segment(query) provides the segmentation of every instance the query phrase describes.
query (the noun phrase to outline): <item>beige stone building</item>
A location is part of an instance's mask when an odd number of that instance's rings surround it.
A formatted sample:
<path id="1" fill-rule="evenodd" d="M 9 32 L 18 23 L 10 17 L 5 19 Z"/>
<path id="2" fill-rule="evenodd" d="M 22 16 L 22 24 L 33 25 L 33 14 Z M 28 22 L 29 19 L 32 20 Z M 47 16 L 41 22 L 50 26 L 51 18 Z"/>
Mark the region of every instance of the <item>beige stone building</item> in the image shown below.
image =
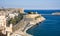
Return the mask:
<path id="1" fill-rule="evenodd" d="M 0 13 L 0 28 L 2 26 L 6 27 L 6 20 L 7 20 L 4 14 L 5 13 Z"/>
<path id="2" fill-rule="evenodd" d="M 24 9 L 22 8 L 16 8 L 15 10 L 17 11 L 15 12 L 24 13 Z"/>

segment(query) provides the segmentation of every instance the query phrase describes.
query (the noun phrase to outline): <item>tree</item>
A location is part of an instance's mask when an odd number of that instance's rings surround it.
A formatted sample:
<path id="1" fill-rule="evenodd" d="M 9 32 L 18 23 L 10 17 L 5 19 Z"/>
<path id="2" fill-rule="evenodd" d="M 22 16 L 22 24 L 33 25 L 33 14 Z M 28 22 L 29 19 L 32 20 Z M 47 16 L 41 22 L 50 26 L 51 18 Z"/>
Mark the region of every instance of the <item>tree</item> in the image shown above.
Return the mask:
<path id="1" fill-rule="evenodd" d="M 16 24 L 16 20 L 11 18 L 10 23 L 15 24 Z"/>
<path id="2" fill-rule="evenodd" d="M 36 14 L 36 12 L 28 12 L 28 14 Z"/>
<path id="3" fill-rule="evenodd" d="M 28 12 L 28 14 L 33 14 L 30 12 Z"/>
<path id="4" fill-rule="evenodd" d="M 12 17 L 8 22 L 8 24 L 12 24 L 10 23 L 15 24 L 16 24 L 21 20 L 23 19 L 23 15 L 25 14 L 19 14 L 19 15 L 14 17 L 14 20 Z"/>
<path id="5" fill-rule="evenodd" d="M 36 19 L 41 17 L 42 16 L 38 16 L 36 17 L 34 18 Z"/>
<path id="6" fill-rule="evenodd" d="M 33 14 L 36 14 L 36 12 L 33 12 Z"/>

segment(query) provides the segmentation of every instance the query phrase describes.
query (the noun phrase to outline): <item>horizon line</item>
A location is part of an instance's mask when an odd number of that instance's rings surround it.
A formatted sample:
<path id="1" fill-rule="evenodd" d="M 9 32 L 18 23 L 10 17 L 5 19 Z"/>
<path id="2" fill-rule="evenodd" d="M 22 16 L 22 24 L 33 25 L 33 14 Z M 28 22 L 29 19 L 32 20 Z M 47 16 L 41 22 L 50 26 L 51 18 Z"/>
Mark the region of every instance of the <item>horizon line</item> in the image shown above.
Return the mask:
<path id="1" fill-rule="evenodd" d="M 60 10 L 60 8 L 22 8 L 25 10 Z M 6 7 L 8 8 L 16 8 L 18 7 Z M 0 9 L 5 8 L 7 8 L 5 7 L 0 7 Z"/>

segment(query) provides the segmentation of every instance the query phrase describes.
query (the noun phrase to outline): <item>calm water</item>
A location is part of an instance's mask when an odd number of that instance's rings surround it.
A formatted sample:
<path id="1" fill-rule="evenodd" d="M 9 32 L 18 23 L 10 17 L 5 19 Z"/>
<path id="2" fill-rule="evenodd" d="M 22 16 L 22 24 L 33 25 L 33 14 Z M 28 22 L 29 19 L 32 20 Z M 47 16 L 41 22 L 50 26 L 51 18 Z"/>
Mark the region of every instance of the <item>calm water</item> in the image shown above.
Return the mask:
<path id="1" fill-rule="evenodd" d="M 27 33 L 31 34 L 35 36 L 60 36 L 60 16 L 47 15 L 41 15 L 43 16 L 47 19 L 41 23 L 38 23 L 40 24 L 28 30 Z M 60 10 L 25 10 L 25 12 L 28 12 L 33 11 L 33 12 L 37 11 L 38 13 L 45 14 L 50 14 L 54 12 L 60 12 Z"/>

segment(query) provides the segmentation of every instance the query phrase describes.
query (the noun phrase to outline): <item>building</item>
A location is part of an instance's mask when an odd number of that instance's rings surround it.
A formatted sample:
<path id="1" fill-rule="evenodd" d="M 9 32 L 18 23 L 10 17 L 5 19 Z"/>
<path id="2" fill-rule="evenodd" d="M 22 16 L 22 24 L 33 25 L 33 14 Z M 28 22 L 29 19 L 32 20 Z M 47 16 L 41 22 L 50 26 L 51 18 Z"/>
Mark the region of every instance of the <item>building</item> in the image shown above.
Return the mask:
<path id="1" fill-rule="evenodd" d="M 28 14 L 24 16 L 27 18 L 35 18 L 37 16 L 42 16 L 39 14 Z"/>
<path id="2" fill-rule="evenodd" d="M 6 15 L 5 17 L 4 13 L 0 13 L 0 28 L 2 26 L 6 27 Z"/>
<path id="3" fill-rule="evenodd" d="M 16 16 L 13 14 L 9 14 L 9 16 L 8 14 L 9 18 L 14 18 Z"/>
<path id="4" fill-rule="evenodd" d="M 24 13 L 24 9 L 22 8 L 16 8 L 15 10 L 17 11 L 15 12 Z"/>
<path id="5" fill-rule="evenodd" d="M 0 29 L 3 34 L 5 34 L 7 33 L 4 31 L 6 27 L 7 22 L 6 19 L 7 21 L 5 14 L 6 13 L 0 12 Z M 3 32 L 4 32 L 5 33 L 3 33 Z"/>
<path id="6" fill-rule="evenodd" d="M 8 17 L 11 18 L 15 19 L 14 18 L 14 17 L 19 15 L 19 13 L 9 13 Z"/>
<path id="7" fill-rule="evenodd" d="M 24 9 L 22 8 L 19 9 L 20 13 L 24 13 Z"/>

